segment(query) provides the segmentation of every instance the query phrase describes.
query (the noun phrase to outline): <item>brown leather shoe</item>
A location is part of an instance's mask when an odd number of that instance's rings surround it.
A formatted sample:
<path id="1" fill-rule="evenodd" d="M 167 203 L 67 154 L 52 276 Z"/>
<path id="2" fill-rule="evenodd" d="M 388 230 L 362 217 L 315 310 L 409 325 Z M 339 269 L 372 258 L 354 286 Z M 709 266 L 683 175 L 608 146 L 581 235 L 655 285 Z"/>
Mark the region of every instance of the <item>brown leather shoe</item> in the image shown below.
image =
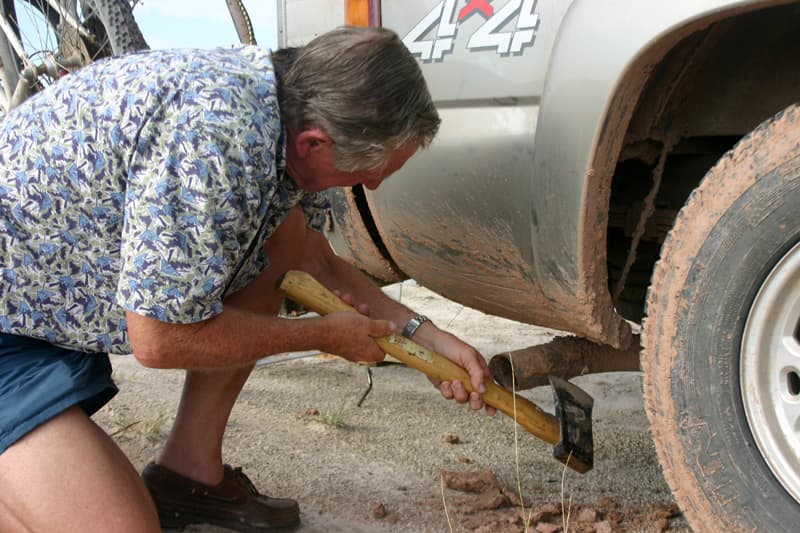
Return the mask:
<path id="1" fill-rule="evenodd" d="M 188 525 L 201 523 L 214 525 L 248 533 L 271 532 L 299 525 L 299 507 L 295 500 L 274 498 L 260 494 L 246 475 L 239 469 L 224 465 L 224 478 L 217 486 L 209 486 L 185 477 L 155 463 L 149 463 L 141 475 L 155 503 L 162 529 L 181 529 Z"/>

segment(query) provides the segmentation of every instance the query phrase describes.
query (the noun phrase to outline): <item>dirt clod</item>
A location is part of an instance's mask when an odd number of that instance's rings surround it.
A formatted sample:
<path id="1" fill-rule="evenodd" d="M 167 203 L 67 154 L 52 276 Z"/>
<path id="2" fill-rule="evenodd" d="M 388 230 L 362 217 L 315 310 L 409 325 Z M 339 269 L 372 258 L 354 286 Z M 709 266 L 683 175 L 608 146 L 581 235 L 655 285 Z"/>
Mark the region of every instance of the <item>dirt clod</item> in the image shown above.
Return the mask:
<path id="1" fill-rule="evenodd" d="M 561 514 L 561 510 L 559 506 L 549 503 L 545 503 L 537 508 L 536 510 L 532 511 L 530 521 L 534 524 L 547 521 L 551 521 L 553 517 L 560 516 Z"/>
<path id="2" fill-rule="evenodd" d="M 484 510 L 497 509 L 507 507 L 511 504 L 509 498 L 498 489 L 493 489 L 482 494 L 477 497 L 473 506 L 475 510 Z"/>
<path id="3" fill-rule="evenodd" d="M 615 510 L 607 512 L 606 519 L 612 527 L 616 527 L 620 525 L 625 517 L 620 511 Z"/>
<path id="4" fill-rule="evenodd" d="M 554 533 L 562 531 L 562 526 L 555 524 L 543 522 L 536 525 L 536 531 L 539 533 Z"/>
<path id="5" fill-rule="evenodd" d="M 606 520 L 602 521 L 594 524 L 594 533 L 612 533 L 612 527 L 610 522 Z"/>
<path id="6" fill-rule="evenodd" d="M 616 509 L 620 506 L 613 499 L 606 497 L 600 497 L 597 503 L 598 507 L 602 509 L 607 511 L 612 509 Z"/>
<path id="7" fill-rule="evenodd" d="M 620 506 L 616 501 L 605 497 L 598 499 L 596 503 L 584 503 L 566 508 L 559 502 L 520 502 L 517 492 L 501 483 L 495 473 L 489 470 L 467 472 L 441 471 L 442 482 L 446 488 L 466 494 L 460 497 L 449 498 L 450 515 L 462 517 L 459 524 L 466 532 L 521 533 L 525 532 L 550 533 L 565 531 L 565 521 L 569 531 L 579 533 L 601 533 L 643 531 L 669 531 L 670 519 L 680 513 L 673 504 L 654 504 L 647 507 L 645 511 Z"/>
<path id="8" fill-rule="evenodd" d="M 372 503 L 372 510 L 371 508 L 373 518 L 380 519 L 384 519 L 387 515 L 387 511 L 383 503 L 379 502 Z"/>
<path id="9" fill-rule="evenodd" d="M 589 507 L 581 509 L 579 513 L 577 518 L 578 522 L 595 522 L 597 518 L 597 510 Z"/>
<path id="10" fill-rule="evenodd" d="M 500 489 L 500 484 L 494 473 L 488 470 L 476 472 L 465 472 L 443 471 L 441 472 L 445 487 L 463 492 L 482 493 L 492 489 Z"/>

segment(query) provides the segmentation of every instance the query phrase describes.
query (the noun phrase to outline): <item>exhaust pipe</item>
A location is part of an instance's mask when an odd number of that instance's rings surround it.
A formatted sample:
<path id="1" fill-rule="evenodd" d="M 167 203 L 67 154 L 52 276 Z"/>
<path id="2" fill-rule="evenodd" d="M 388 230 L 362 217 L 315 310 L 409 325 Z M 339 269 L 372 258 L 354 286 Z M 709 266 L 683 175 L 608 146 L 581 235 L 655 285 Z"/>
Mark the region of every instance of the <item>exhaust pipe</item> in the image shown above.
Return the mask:
<path id="1" fill-rule="evenodd" d="M 629 371 L 640 371 L 640 337 L 635 335 L 627 349 L 617 349 L 607 345 L 596 344 L 583 338 L 572 336 L 558 337 L 547 343 L 523 349 L 497 354 L 490 359 L 489 367 L 496 382 L 511 390 L 513 384 L 517 391 L 549 384 L 549 376 L 555 376 L 565 380 L 580 375 L 606 372 Z"/>

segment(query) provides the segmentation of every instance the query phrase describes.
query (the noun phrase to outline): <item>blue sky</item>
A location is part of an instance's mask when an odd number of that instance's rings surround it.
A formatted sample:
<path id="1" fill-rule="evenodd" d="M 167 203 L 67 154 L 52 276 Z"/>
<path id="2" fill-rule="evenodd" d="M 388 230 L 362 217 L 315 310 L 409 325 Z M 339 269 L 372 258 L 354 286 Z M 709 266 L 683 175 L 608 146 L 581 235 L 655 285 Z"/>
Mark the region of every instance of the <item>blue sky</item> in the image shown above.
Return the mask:
<path id="1" fill-rule="evenodd" d="M 140 0 L 134 10 L 134 14 L 151 48 L 230 46 L 239 42 L 229 14 L 225 0 Z M 269 48 L 277 47 L 277 31 L 276 27 L 277 13 L 276 0 L 243 0 L 253 22 L 255 35 L 259 45 Z"/>

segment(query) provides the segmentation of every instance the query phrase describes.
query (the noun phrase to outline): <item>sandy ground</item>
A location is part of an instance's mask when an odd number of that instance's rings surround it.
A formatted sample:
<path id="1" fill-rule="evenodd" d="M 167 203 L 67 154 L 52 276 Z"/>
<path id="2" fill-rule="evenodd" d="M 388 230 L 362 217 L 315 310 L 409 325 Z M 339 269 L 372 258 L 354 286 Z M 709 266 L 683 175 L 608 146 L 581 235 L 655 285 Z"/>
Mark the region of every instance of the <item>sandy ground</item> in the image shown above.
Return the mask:
<path id="1" fill-rule="evenodd" d="M 225 461 L 240 466 L 263 492 L 299 500 L 302 514 L 301 532 L 414 532 L 463 531 L 506 532 L 529 531 L 689 531 L 663 479 L 649 434 L 641 396 L 640 373 L 598 374 L 573 380 L 594 397 L 595 468 L 584 476 L 567 469 L 551 457 L 552 447 L 529 434 L 502 413 L 491 418 L 442 399 L 422 374 L 396 363 L 372 368 L 373 388 L 360 407 L 356 405 L 367 387 L 367 368 L 328 355 L 299 358 L 283 357 L 276 362 L 257 366 L 233 411 L 225 443 Z M 112 360 L 121 393 L 95 417 L 114 437 L 138 469 L 154 458 L 168 431 L 180 394 L 183 372 L 145 369 L 131 357 L 118 357 Z M 441 298 L 412 282 L 388 287 L 386 291 L 471 343 L 487 356 L 548 341 L 556 332 L 490 317 Z M 521 394 L 552 413 L 551 390 L 541 387 Z M 223 531 L 209 526 L 193 526 L 190 531 Z"/>

